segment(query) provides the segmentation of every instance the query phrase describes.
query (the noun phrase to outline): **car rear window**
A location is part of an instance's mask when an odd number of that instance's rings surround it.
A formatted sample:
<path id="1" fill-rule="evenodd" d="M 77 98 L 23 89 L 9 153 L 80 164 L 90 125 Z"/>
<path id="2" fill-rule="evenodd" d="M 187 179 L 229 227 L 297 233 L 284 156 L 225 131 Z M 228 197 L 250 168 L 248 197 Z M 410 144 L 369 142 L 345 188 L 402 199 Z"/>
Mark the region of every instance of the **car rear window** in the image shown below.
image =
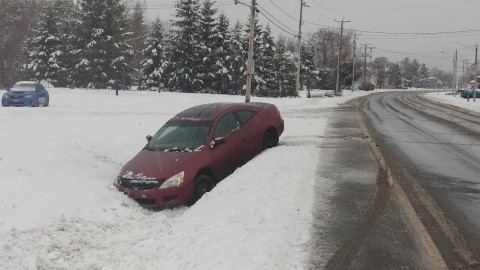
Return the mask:
<path id="1" fill-rule="evenodd" d="M 248 122 L 256 113 L 257 112 L 251 111 L 238 111 L 236 112 L 242 124 L 244 124 Z"/>

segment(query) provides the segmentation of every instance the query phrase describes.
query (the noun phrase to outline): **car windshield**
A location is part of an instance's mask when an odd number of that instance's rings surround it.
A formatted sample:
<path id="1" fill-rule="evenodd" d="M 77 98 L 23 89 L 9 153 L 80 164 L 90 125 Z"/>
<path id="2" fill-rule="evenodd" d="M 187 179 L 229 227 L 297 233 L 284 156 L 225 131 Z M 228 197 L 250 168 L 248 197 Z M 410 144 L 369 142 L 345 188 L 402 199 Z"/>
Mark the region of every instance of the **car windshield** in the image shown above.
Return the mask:
<path id="1" fill-rule="evenodd" d="M 35 85 L 33 84 L 15 84 L 12 88 L 11 90 L 14 91 L 20 91 L 24 92 L 29 91 L 35 91 Z"/>
<path id="2" fill-rule="evenodd" d="M 202 121 L 183 120 L 179 121 L 169 121 L 159 130 L 144 149 L 151 151 L 185 152 L 200 151 L 203 147 L 213 122 L 209 121 Z"/>

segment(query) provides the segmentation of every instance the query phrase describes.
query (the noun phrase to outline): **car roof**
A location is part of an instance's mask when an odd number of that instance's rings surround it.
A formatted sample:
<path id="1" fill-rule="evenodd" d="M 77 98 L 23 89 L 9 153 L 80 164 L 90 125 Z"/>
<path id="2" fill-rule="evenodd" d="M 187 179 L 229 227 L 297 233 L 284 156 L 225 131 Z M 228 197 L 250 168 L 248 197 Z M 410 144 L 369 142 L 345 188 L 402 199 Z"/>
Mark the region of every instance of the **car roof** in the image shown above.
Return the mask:
<path id="1" fill-rule="evenodd" d="M 178 120 L 183 119 L 206 120 L 213 120 L 219 115 L 224 112 L 228 110 L 243 110 L 260 111 L 270 106 L 274 106 L 272 104 L 264 103 L 229 103 L 225 102 L 223 103 L 216 103 L 204 104 L 192 107 L 181 112 L 176 115 L 174 119 Z"/>
<path id="2" fill-rule="evenodd" d="M 33 81 L 19 81 L 14 84 L 39 84 L 37 82 Z"/>

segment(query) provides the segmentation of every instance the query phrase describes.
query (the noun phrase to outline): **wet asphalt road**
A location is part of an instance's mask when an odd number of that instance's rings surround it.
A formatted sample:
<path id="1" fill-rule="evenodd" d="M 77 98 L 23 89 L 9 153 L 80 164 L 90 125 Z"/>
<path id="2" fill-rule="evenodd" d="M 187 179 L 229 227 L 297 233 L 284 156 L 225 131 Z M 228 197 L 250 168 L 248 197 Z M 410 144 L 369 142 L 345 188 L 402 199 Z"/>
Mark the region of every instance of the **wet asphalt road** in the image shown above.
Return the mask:
<path id="1" fill-rule="evenodd" d="M 312 254 L 311 269 L 480 269 L 479 259 L 480 241 L 480 116 L 453 108 L 439 105 L 420 97 L 414 92 L 377 93 L 350 102 L 333 113 L 326 131 L 322 151 L 332 157 L 329 163 L 318 168 L 318 176 L 333 180 L 336 187 L 334 192 L 327 200 L 332 209 L 327 213 L 313 213 L 317 221 L 313 224 L 315 250 Z"/>
<path id="2" fill-rule="evenodd" d="M 370 132 L 389 165 L 392 175 L 406 194 L 420 219 L 434 241 L 448 268 L 452 269 L 479 268 L 480 234 L 480 115 L 474 113 L 456 109 L 450 106 L 442 106 L 420 96 L 414 92 L 385 93 L 374 95 L 365 100 L 361 110 L 366 115 Z"/>

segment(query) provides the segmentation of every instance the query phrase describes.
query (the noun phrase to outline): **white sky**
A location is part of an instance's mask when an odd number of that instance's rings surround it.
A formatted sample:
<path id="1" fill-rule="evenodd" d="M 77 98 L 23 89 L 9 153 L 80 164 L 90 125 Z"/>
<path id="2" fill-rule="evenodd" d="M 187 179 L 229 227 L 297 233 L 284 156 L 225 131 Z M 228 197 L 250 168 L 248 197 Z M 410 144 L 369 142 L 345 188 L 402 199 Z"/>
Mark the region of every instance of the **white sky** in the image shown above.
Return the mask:
<path id="1" fill-rule="evenodd" d="M 480 0 L 360 0 L 305 0 L 307 6 L 304 10 L 304 31 L 309 32 L 315 31 L 319 26 L 314 24 L 338 27 L 340 23 L 334 22 L 343 18 L 352 21 L 345 24 L 346 28 L 364 31 L 385 32 L 392 33 L 447 32 L 480 29 L 478 14 L 480 10 Z M 373 52 L 373 57 L 385 56 L 392 61 L 398 61 L 407 56 L 415 58 L 431 67 L 436 67 L 446 70 L 451 70 L 453 53 L 455 49 L 459 49 L 459 68 L 462 68 L 461 60 L 466 59 L 472 64 L 474 60 L 474 49 L 469 49 L 464 46 L 451 41 L 456 41 L 469 46 L 480 44 L 480 31 L 464 33 L 435 35 L 416 35 L 412 36 L 396 35 L 381 35 L 362 32 L 359 36 L 359 44 L 368 43 L 377 48 Z M 257 0 L 258 5 L 284 24 L 276 23 L 288 31 L 297 32 L 300 7 L 300 0 Z M 147 16 L 151 18 L 159 16 L 163 19 L 171 19 L 175 11 L 173 7 L 175 1 L 169 0 L 147 0 Z M 246 22 L 249 12 L 248 8 L 242 5 L 235 5 L 233 0 L 217 0 L 217 7 L 225 12 L 233 21 L 239 18 L 242 23 Z M 284 32 L 271 23 L 270 24 L 274 32 L 278 34 Z M 268 22 L 262 14 L 261 20 L 263 25 Z M 250 0 L 243 0 L 243 2 L 250 3 Z"/>

